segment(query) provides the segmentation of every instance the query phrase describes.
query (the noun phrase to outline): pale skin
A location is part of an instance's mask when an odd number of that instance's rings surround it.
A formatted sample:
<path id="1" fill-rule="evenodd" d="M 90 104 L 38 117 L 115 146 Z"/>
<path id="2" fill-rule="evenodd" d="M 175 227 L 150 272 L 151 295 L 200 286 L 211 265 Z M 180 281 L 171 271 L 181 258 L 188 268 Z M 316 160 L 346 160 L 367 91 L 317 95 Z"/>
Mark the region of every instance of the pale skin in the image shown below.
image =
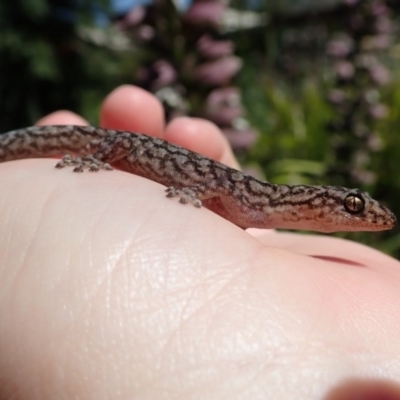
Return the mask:
<path id="1" fill-rule="evenodd" d="M 199 209 L 165 198 L 163 187 L 151 181 L 121 171 L 75 174 L 69 170 L 55 171 L 53 159 L 19 161 L 0 164 L 2 222 L 0 234 L 0 399 L 59 399 L 68 398 L 97 399 L 320 399 L 342 381 L 355 377 L 389 379 L 400 384 L 400 264 L 395 260 L 363 245 L 326 236 L 256 230 L 244 231 L 204 208 Z M 226 141 L 214 125 L 202 120 L 181 118 L 165 126 L 161 106 L 153 96 L 137 88 L 126 86 L 115 89 L 104 101 L 99 124 L 105 127 L 142 132 L 168 140 L 234 167 L 236 162 Z M 39 124 L 84 124 L 83 118 L 69 112 L 61 111 L 43 118 Z"/>

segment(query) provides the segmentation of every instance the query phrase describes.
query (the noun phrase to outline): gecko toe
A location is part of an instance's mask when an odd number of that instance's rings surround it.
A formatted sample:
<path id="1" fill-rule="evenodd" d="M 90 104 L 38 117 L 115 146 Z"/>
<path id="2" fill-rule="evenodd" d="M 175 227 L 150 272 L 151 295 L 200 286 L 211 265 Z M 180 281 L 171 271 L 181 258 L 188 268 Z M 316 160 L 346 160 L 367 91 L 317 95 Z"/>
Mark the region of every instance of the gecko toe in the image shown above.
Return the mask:
<path id="1" fill-rule="evenodd" d="M 87 170 L 91 172 L 97 172 L 101 169 L 109 171 L 113 169 L 109 163 L 103 162 L 92 156 L 78 157 L 73 157 L 69 155 L 65 155 L 62 160 L 57 163 L 55 167 L 59 169 L 70 166 L 73 167 L 73 172 L 83 172 Z"/>
<path id="2" fill-rule="evenodd" d="M 166 190 L 167 195 L 165 195 L 169 198 L 179 197 L 179 203 L 183 204 L 187 204 L 189 203 L 196 207 L 196 208 L 200 208 L 202 206 L 202 202 L 201 201 L 198 197 L 196 191 L 190 188 L 186 188 L 178 189 L 174 187 L 168 187 Z"/>

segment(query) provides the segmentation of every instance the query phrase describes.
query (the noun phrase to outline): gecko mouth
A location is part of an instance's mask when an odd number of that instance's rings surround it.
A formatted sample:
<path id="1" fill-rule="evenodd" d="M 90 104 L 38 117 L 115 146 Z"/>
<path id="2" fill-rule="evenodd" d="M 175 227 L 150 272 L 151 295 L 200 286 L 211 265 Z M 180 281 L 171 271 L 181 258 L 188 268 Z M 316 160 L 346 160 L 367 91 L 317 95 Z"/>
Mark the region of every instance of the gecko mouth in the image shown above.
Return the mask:
<path id="1" fill-rule="evenodd" d="M 383 224 L 378 224 L 380 225 L 382 229 L 387 230 L 394 228 L 397 224 L 397 219 L 395 215 L 387 209 L 386 210 L 387 215 L 386 218 L 384 220 Z"/>

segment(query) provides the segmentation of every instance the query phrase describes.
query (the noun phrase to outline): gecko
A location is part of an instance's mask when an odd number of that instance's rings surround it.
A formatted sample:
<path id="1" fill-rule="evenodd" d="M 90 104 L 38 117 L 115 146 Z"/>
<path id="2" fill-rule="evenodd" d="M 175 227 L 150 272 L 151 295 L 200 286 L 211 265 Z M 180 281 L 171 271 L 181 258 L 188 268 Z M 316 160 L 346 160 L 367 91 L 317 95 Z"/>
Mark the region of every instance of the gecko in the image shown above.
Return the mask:
<path id="1" fill-rule="evenodd" d="M 74 172 L 109 170 L 116 168 L 154 181 L 167 187 L 166 196 L 170 198 L 178 197 L 181 204 L 189 203 L 198 208 L 203 206 L 241 228 L 276 228 L 306 230 L 325 232 L 350 231 L 378 231 L 392 229 L 396 223 L 396 217 L 389 209 L 360 190 L 334 186 L 324 186 L 275 184 L 257 179 L 204 156 L 161 139 L 137 133 L 89 126 L 59 125 L 35 126 L 14 130 L 0 135 L 0 162 L 31 158 L 64 156 L 56 165 L 56 169 L 72 166 Z"/>

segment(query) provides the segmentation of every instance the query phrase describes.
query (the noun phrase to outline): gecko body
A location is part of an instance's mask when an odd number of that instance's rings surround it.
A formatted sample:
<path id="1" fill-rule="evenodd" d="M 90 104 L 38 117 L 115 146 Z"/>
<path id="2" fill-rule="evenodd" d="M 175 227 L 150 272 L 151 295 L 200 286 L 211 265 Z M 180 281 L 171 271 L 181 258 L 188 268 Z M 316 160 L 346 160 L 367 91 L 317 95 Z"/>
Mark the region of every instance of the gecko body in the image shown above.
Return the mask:
<path id="1" fill-rule="evenodd" d="M 163 140 L 142 134 L 85 126 L 38 126 L 20 129 L 0 135 L 0 162 L 29 158 L 38 158 L 65 155 L 55 167 L 73 166 L 76 173 L 86 170 L 112 169 L 111 165 L 120 169 L 152 180 L 166 186 L 167 197 L 179 197 L 181 204 L 190 203 L 197 207 L 204 206 L 233 223 L 241 227 L 300 229 L 328 232 L 339 231 L 379 231 L 393 228 L 397 221 L 393 213 L 366 193 L 359 190 L 333 186 L 281 185 L 262 181 L 203 156 Z"/>

